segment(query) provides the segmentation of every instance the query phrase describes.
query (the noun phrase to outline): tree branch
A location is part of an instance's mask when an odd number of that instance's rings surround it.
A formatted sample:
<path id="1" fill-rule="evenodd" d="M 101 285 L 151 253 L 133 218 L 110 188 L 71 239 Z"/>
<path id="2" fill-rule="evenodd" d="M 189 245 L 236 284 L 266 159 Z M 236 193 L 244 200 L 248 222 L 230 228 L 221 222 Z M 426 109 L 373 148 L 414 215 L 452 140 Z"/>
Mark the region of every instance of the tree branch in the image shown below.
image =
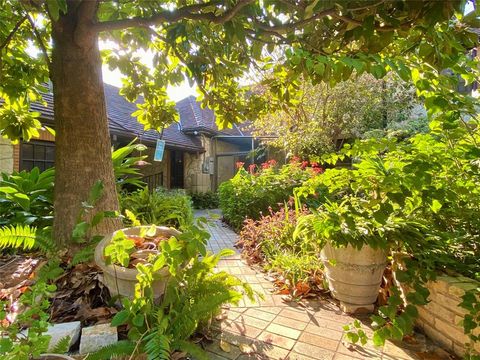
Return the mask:
<path id="1" fill-rule="evenodd" d="M 25 16 L 19 20 L 15 25 L 11 32 L 8 35 L 5 40 L 0 46 L 0 51 L 7 47 L 14 35 L 23 23 L 26 19 L 27 21 L 27 16 Z"/>
<path id="2" fill-rule="evenodd" d="M 93 30 L 97 32 L 117 30 L 120 30 L 132 27 L 140 27 L 156 25 L 163 22 L 172 23 L 185 19 L 196 20 L 204 20 L 218 24 L 222 24 L 230 20 L 242 9 L 249 4 L 254 2 L 254 0 L 239 0 L 236 4 L 228 10 L 224 11 L 221 15 L 217 15 L 213 12 L 202 12 L 199 10 L 211 5 L 218 5 L 219 1 L 214 1 L 206 3 L 190 5 L 185 6 L 177 10 L 171 11 L 163 11 L 149 17 L 139 17 L 101 22 L 94 25 Z"/>
<path id="3" fill-rule="evenodd" d="M 35 24 L 27 12 L 26 16 L 31 26 L 39 47 L 40 47 L 41 50 L 47 64 L 48 69 L 50 70 L 51 68 L 51 63 L 50 59 L 48 55 L 47 49 L 41 37 L 41 36 L 36 27 Z"/>

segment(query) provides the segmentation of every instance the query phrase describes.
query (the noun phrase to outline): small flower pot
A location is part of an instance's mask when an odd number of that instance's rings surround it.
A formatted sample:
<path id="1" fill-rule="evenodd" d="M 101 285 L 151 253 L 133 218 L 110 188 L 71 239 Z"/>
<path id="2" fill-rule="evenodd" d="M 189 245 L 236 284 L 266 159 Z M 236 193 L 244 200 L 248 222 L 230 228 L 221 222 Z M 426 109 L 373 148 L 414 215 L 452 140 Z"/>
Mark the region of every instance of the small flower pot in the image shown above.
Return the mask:
<path id="1" fill-rule="evenodd" d="M 327 243 L 321 252 L 321 258 L 325 268 L 325 274 L 331 291 L 334 298 L 340 300 L 341 307 L 344 312 L 352 313 L 362 310 L 372 311 L 375 302 L 377 298 L 383 274 L 387 261 L 387 252 L 382 249 L 374 249 L 369 246 L 365 245 L 359 250 L 350 245 L 342 248 L 335 248 L 331 244 Z"/>
<path id="2" fill-rule="evenodd" d="M 117 232 L 107 236 L 96 246 L 95 253 L 95 263 L 103 270 L 103 282 L 109 290 L 112 296 L 121 296 L 133 299 L 135 291 L 135 285 L 137 281 L 136 277 L 138 273 L 137 269 L 133 268 L 127 268 L 112 264 L 107 265 L 105 261 L 104 252 L 105 247 L 109 244 Z M 155 299 L 159 299 L 164 294 L 167 282 L 170 276 L 169 270 L 165 267 L 158 272 L 160 278 L 154 281 L 152 285 Z M 163 236 L 170 237 L 180 235 L 180 232 L 174 229 L 165 227 L 158 227 L 155 236 Z M 139 226 L 118 230 L 129 236 L 139 236 L 142 228 L 150 229 L 150 226 Z"/>

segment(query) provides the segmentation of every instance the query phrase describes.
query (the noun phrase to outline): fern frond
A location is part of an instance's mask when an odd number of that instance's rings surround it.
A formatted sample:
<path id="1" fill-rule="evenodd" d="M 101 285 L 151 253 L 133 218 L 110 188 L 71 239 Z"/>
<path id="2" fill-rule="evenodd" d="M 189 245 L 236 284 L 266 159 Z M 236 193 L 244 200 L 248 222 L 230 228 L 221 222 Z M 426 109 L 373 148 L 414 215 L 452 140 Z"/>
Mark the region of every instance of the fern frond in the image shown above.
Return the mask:
<path id="1" fill-rule="evenodd" d="M 129 340 L 121 340 L 113 344 L 106 346 L 99 350 L 95 352 L 88 355 L 88 360 L 108 360 L 112 358 L 124 355 L 131 355 L 135 349 L 135 343 Z"/>
<path id="2" fill-rule="evenodd" d="M 166 360 L 170 359 L 171 348 L 170 345 L 170 339 L 168 336 L 157 330 L 147 335 L 145 338 L 146 341 L 144 349 L 147 354 L 149 360 Z"/>
<path id="3" fill-rule="evenodd" d="M 96 244 L 91 244 L 75 253 L 70 264 L 70 266 L 74 266 L 78 264 L 92 261 L 94 257 L 94 255 Z"/>
<path id="4" fill-rule="evenodd" d="M 71 337 L 70 336 L 66 336 L 62 338 L 61 338 L 57 344 L 53 347 L 52 352 L 52 353 L 57 354 L 63 354 L 69 351 Z"/>
<path id="5" fill-rule="evenodd" d="M 0 249 L 8 248 L 29 250 L 36 248 L 46 252 L 51 252 L 55 250 L 55 246 L 53 240 L 46 234 L 33 227 L 27 225 L 23 226 L 21 225 L 13 226 L 14 225 L 0 228 Z"/>

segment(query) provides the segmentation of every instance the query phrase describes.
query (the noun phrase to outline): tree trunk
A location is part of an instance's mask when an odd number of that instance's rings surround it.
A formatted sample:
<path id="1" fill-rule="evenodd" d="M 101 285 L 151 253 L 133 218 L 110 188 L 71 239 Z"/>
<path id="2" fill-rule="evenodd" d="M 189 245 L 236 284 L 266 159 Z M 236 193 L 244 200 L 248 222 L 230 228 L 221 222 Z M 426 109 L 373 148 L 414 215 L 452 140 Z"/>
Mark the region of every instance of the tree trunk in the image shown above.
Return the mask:
<path id="1" fill-rule="evenodd" d="M 118 201 L 111 157 L 111 145 L 109 133 L 101 68 L 102 64 L 98 46 L 98 37 L 88 29 L 95 19 L 96 5 L 94 1 L 85 1 L 79 4 L 69 1 L 67 14 L 61 15 L 58 21 L 53 21 L 53 42 L 51 76 L 53 84 L 56 139 L 56 151 L 55 166 L 56 170 L 54 196 L 54 238 L 61 248 L 72 246 L 71 242 L 72 232 L 82 207 L 82 202 L 86 201 L 95 182 L 101 180 L 104 186 L 103 195 L 95 205 L 95 209 L 90 211 L 90 216 L 97 211 L 106 210 L 118 210 Z M 95 229 L 97 234 L 105 234 L 118 228 L 118 222 L 113 220 L 105 220 Z"/>

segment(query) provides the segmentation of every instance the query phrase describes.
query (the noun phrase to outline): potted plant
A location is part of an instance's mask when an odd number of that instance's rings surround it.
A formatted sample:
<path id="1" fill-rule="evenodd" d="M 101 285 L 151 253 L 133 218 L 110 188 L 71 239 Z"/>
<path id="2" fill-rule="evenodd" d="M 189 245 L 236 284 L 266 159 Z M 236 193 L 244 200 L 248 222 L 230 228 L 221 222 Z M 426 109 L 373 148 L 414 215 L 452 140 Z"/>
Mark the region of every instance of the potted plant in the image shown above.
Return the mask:
<path id="1" fill-rule="evenodd" d="M 361 309 L 371 311 L 378 296 L 384 270 L 387 264 L 387 257 L 395 237 L 399 236 L 407 224 L 400 223 L 393 217 L 384 219 L 380 222 L 376 220 L 368 210 L 362 206 L 362 200 L 354 197 L 346 197 L 341 203 L 325 203 L 310 214 L 299 218 L 295 236 L 302 236 L 308 241 L 312 241 L 319 245 L 320 257 L 324 265 L 326 278 L 333 297 L 339 300 L 342 310 L 346 312 L 355 312 Z"/>
<path id="2" fill-rule="evenodd" d="M 157 226 L 135 226 L 133 227 L 119 230 L 104 238 L 97 246 L 95 250 L 95 262 L 103 271 L 103 281 L 112 295 L 119 295 L 133 299 L 138 272 L 136 265 L 143 264 L 154 261 L 155 257 L 161 252 L 161 243 L 167 241 L 171 238 L 181 236 L 180 232 L 172 228 Z M 152 285 L 156 300 L 160 298 L 164 292 L 167 281 L 170 275 L 169 271 L 166 267 L 162 267 L 155 272 L 155 280 Z"/>

